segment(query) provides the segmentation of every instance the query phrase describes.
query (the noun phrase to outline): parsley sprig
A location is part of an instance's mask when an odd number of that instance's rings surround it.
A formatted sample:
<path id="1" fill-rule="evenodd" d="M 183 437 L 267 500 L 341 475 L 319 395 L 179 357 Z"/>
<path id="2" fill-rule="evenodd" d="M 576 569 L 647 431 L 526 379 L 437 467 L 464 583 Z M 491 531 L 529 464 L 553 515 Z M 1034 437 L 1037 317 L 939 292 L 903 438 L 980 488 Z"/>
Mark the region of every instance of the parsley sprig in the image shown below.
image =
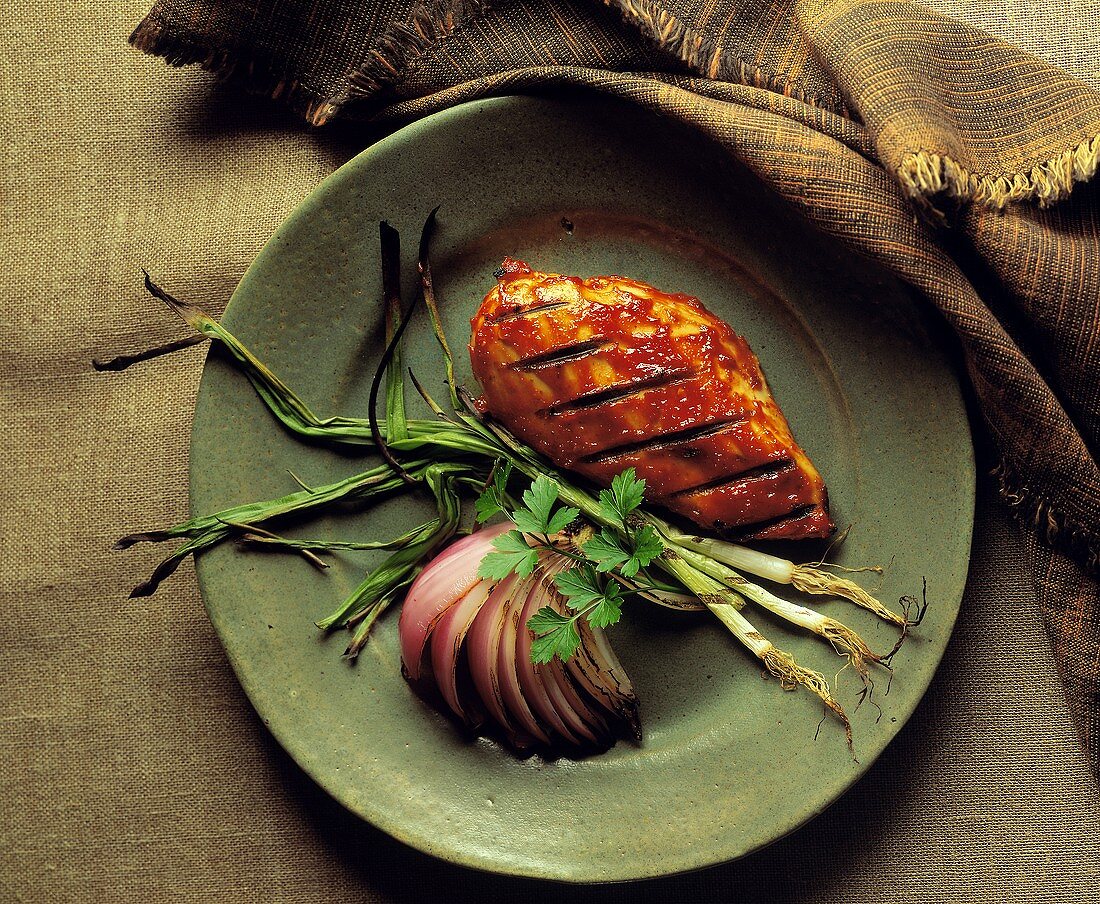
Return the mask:
<path id="1" fill-rule="evenodd" d="M 654 528 L 631 517 L 642 502 L 646 483 L 630 468 L 615 476 L 610 488 L 600 492 L 598 499 L 600 518 L 606 526 L 581 543 L 562 542 L 561 534 L 578 520 L 580 513 L 576 508 L 557 504 L 561 488 L 554 479 L 544 474 L 537 476 L 521 496 L 521 505 L 511 507 L 507 491 L 511 465 L 496 468 L 492 479 L 476 502 L 479 522 L 503 512 L 517 527 L 498 537 L 479 567 L 479 577 L 498 581 L 513 573 L 526 578 L 537 568 L 541 551 L 552 551 L 574 560 L 572 566 L 555 574 L 553 583 L 566 602 L 565 613 L 545 605 L 528 620 L 528 626 L 536 635 L 532 645 L 532 660 L 547 663 L 556 656 L 566 662 L 582 643 L 577 622 L 583 618 L 592 626 L 601 628 L 618 623 L 626 596 L 657 586 L 639 574 L 663 552 L 663 543 Z"/>

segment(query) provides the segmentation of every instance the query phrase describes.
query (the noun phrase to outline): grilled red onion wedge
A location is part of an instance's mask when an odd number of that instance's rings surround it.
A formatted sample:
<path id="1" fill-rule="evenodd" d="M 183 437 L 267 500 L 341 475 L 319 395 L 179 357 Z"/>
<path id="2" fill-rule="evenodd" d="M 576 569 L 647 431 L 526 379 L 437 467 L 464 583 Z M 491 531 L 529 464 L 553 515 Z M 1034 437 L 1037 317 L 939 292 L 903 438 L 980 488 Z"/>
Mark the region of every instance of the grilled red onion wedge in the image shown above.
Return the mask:
<path id="1" fill-rule="evenodd" d="M 506 705 L 501 685 L 499 652 L 501 636 L 506 625 L 505 616 L 508 605 L 522 586 L 522 582 L 515 574 L 511 574 L 495 586 L 473 620 L 466 639 L 467 662 L 474 687 L 488 713 L 517 747 L 529 747 L 529 740 L 518 733 L 506 711 Z"/>
<path id="2" fill-rule="evenodd" d="M 460 699 L 458 687 L 459 679 L 458 672 L 460 656 L 470 627 L 479 611 L 486 602 L 494 589 L 494 584 L 479 580 L 468 592 L 449 608 L 435 626 L 430 638 L 432 668 L 435 682 L 444 700 L 453 712 L 471 727 L 476 721 Z"/>
<path id="3" fill-rule="evenodd" d="M 568 672 L 578 685 L 613 719 L 626 719 L 635 740 L 642 740 L 637 698 L 630 680 L 610 645 L 602 628 L 592 626 L 582 618 L 577 624 L 581 637 L 581 645 L 567 663 Z"/>
<path id="4" fill-rule="evenodd" d="M 570 725 L 583 736 L 595 744 L 603 746 L 612 739 L 607 723 L 600 715 L 596 706 L 583 699 L 570 679 L 562 662 L 556 658 L 545 664 L 546 672 L 557 689 L 557 694 L 550 688 L 551 695 L 559 712 Z"/>
<path id="5" fill-rule="evenodd" d="M 622 667 L 603 634 L 582 626 L 582 645 L 567 665 L 556 659 L 547 664 L 531 662 L 532 633 L 526 623 L 544 605 L 565 612 L 565 603 L 554 585 L 552 577 L 570 563 L 553 553 L 542 556 L 534 573 L 526 579 L 511 575 L 496 583 L 476 578 L 478 565 L 496 537 L 514 525 L 506 524 L 482 530 L 453 544 L 429 563 L 410 589 L 411 610 L 403 611 L 399 627 L 404 671 L 409 680 L 422 686 L 431 678 L 445 706 L 470 728 L 480 728 L 484 713 L 513 748 L 526 752 L 532 745 L 605 746 L 613 743 L 620 725 L 637 739 L 637 702 Z M 423 667 L 425 647 L 430 648 L 430 674 Z"/>
<path id="6" fill-rule="evenodd" d="M 544 727 L 537 719 L 532 705 L 525 696 L 523 684 L 520 677 L 521 663 L 517 662 L 517 638 L 522 628 L 526 634 L 526 628 L 520 617 L 525 603 L 537 580 L 537 576 L 522 581 L 505 605 L 503 615 L 503 625 L 500 636 L 497 670 L 501 693 L 507 712 L 517 725 L 541 743 L 550 744 L 550 730 L 556 726 L 550 725 Z M 537 685 L 545 705 L 543 709 L 553 712 L 552 705 L 534 676 L 533 664 L 528 657 L 526 664 L 531 671 L 531 686 Z"/>
<path id="7" fill-rule="evenodd" d="M 555 658 L 548 663 L 538 664 L 540 676 L 558 713 L 572 731 L 594 744 L 601 745 L 608 739 L 607 725 L 576 691 L 560 660 Z M 555 598 L 557 594 L 553 584 L 553 576 L 561 570 L 561 561 L 546 566 L 542 584 L 544 596 L 536 600 L 531 614 L 543 605 L 549 605 L 556 609 Z"/>
<path id="8" fill-rule="evenodd" d="M 485 528 L 452 543 L 438 555 L 421 573 L 409 588 L 402 606 L 399 622 L 399 635 L 403 665 L 406 676 L 415 683 L 421 676 L 422 663 L 428 639 L 436 624 L 449 608 L 478 582 L 477 571 L 481 559 L 492 547 L 492 540 L 510 528 L 508 523 Z"/>
<path id="9" fill-rule="evenodd" d="M 533 663 L 531 655 L 533 633 L 525 627 L 530 618 L 542 606 L 545 592 L 542 586 L 546 581 L 545 575 L 539 574 L 533 581 L 529 595 L 522 608 L 516 623 L 516 640 L 515 661 L 525 698 L 542 720 L 542 724 L 552 728 L 554 732 L 568 743 L 577 746 L 581 745 L 581 739 L 562 718 L 551 695 L 550 688 L 558 689 L 546 671 L 545 665 Z"/>

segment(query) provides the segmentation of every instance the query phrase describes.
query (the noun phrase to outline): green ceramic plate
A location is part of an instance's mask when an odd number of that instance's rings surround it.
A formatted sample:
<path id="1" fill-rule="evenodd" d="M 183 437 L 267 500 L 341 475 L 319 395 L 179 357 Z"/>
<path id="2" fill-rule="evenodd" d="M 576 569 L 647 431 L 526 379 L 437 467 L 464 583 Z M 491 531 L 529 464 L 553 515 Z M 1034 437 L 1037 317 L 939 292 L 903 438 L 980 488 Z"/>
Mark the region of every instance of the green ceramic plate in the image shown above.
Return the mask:
<path id="1" fill-rule="evenodd" d="M 811 230 L 707 140 L 619 103 L 515 98 L 469 103 L 411 125 L 359 155 L 320 186 L 273 237 L 243 279 L 224 320 L 321 413 L 363 414 L 380 331 L 377 221 L 388 218 L 405 237 L 405 286 L 414 285 L 412 252 L 429 209 L 441 204 L 435 267 L 449 335 L 461 352 L 472 315 L 505 254 L 546 270 L 588 275 L 614 273 L 695 295 L 749 338 L 799 439 L 825 475 L 839 523 L 854 525 L 838 561 L 889 564 L 880 594 L 891 601 L 928 583 L 929 618 L 899 656 L 891 693 L 853 713 L 857 762 L 848 755 L 839 726 L 827 719 L 815 741 L 822 710 L 808 694 L 783 692 L 711 617 L 636 606 L 611 635 L 641 697 L 645 739 L 581 761 L 516 758 L 488 741 L 462 739 L 446 720 L 413 695 L 400 676 L 395 617 L 386 617 L 356 666 L 340 660 L 346 637 L 322 638 L 313 627 L 359 580 L 370 556 L 347 554 L 324 576 L 293 556 L 240 553 L 229 544 L 202 557 L 197 572 L 211 618 L 248 696 L 277 739 L 306 772 L 346 807 L 408 844 L 444 859 L 492 871 L 573 881 L 621 880 L 672 873 L 736 858 L 781 837 L 824 809 L 859 778 L 910 715 L 927 687 L 952 630 L 963 588 L 971 536 L 974 474 L 969 432 L 956 381 L 914 299 L 899 284 Z M 283 494 L 294 488 L 289 470 L 316 484 L 362 470 L 362 461 L 301 444 L 284 434 L 232 368 L 214 354 L 204 372 L 194 423 L 191 482 L 194 513 Z M 394 535 L 426 514 L 419 502 L 400 498 L 368 512 L 351 512 L 292 528 L 302 535 L 367 539 Z M 754 614 L 762 630 L 805 663 L 833 675 L 841 662 L 826 646 Z M 439 387 L 439 356 L 424 322 L 416 322 L 410 341 L 411 366 L 426 383 Z M 824 603 L 884 649 L 893 632 L 865 612 L 843 603 Z M 840 676 L 839 698 L 853 708 L 859 684 L 848 674 Z M 820 549 L 801 548 L 792 555 L 811 559 Z"/>

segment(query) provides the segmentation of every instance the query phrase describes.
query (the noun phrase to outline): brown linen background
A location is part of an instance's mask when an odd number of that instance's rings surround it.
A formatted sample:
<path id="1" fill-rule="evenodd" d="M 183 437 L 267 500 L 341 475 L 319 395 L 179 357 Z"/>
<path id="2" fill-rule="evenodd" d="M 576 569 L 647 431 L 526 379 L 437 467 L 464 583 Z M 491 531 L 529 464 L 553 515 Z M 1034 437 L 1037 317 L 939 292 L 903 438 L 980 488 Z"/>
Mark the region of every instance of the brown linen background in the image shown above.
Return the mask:
<path id="1" fill-rule="evenodd" d="M 357 135 L 312 133 L 272 106 L 209 87 L 210 77 L 194 71 L 174 73 L 125 48 L 125 37 L 147 8 L 140 0 L 114 5 L 51 1 L 7 4 L 0 13 L 3 212 L 0 339 L 0 592 L 5 610 L 0 707 L 0 900 L 37 902 L 162 901 L 414 901 L 436 896 L 598 900 L 999 901 L 1090 901 L 1100 880 L 1100 801 L 1072 727 L 1037 611 L 1029 544 L 985 486 L 980 500 L 971 582 L 959 627 L 936 683 L 915 717 L 862 782 L 823 817 L 759 855 L 699 874 L 637 886 L 575 891 L 472 874 L 422 857 L 346 816 L 275 747 L 244 699 L 208 624 L 189 568 L 143 604 L 124 599 L 155 558 L 108 551 L 120 528 L 172 522 L 186 514 L 187 431 L 203 353 L 197 348 L 114 375 L 94 374 L 91 357 L 148 347 L 184 332 L 139 291 L 139 265 L 164 275 L 178 293 L 217 310 L 269 234 L 316 183 L 359 147 Z M 1095 13 L 1083 8 L 1062 22 L 1055 61 L 1088 68 L 1097 57 Z M 1039 44 L 1032 20 L 1021 37 Z"/>

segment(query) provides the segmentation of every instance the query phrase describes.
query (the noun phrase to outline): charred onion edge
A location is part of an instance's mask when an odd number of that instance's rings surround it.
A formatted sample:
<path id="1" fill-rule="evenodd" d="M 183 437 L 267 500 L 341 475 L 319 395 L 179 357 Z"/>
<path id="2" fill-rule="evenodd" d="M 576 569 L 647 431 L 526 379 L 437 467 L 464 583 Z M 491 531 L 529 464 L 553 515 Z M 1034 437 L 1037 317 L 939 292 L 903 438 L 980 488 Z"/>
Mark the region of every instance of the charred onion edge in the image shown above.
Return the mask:
<path id="1" fill-rule="evenodd" d="M 519 664 L 517 658 L 519 630 L 528 630 L 519 621 L 526 601 L 537 579 L 533 575 L 521 579 L 515 594 L 506 602 L 504 616 L 505 621 L 498 650 L 498 673 L 505 676 L 500 688 L 505 701 L 506 710 L 522 729 L 545 745 L 551 745 L 551 732 L 539 723 L 531 703 L 526 698 L 519 675 Z"/>
<path id="2" fill-rule="evenodd" d="M 468 634 L 474 620 L 498 585 L 493 581 L 479 580 L 452 604 L 435 623 L 429 635 L 429 645 L 434 682 L 449 709 L 471 729 L 477 728 L 482 720 L 481 700 L 464 700 L 459 687 L 459 670 Z"/>

